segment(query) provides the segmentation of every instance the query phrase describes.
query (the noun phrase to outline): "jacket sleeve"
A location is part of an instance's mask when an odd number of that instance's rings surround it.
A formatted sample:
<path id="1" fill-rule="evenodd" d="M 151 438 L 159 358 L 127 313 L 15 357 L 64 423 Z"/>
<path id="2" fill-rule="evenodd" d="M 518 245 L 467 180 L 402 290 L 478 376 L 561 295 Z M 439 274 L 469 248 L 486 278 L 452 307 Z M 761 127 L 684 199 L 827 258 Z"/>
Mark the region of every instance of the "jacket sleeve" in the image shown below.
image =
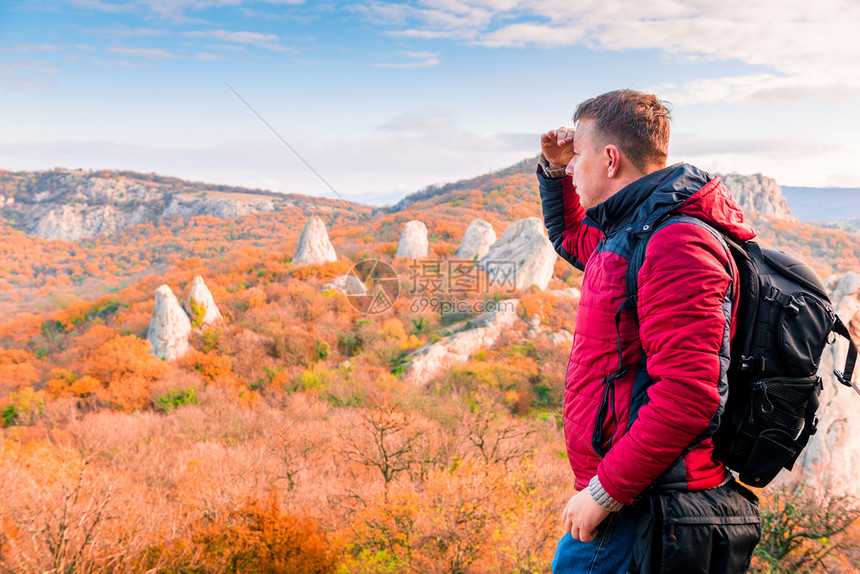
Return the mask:
<path id="1" fill-rule="evenodd" d="M 627 432 L 609 451 L 598 467 L 599 483 L 613 499 L 627 505 L 668 468 L 678 457 L 713 433 L 725 388 L 724 376 L 728 366 L 728 348 L 733 296 L 729 257 L 725 249 L 709 231 L 687 222 L 669 225 L 655 233 L 648 244 L 644 262 L 639 274 L 639 335 L 647 360 L 648 375 L 653 382 L 647 391 L 648 399 Z"/>
<path id="2" fill-rule="evenodd" d="M 600 230 L 585 223 L 585 210 L 581 205 L 571 177 L 549 178 L 544 174 L 542 167 L 538 164 L 537 173 L 544 220 L 550 241 L 558 254 L 578 269 L 583 270 L 588 259 L 603 236 Z"/>

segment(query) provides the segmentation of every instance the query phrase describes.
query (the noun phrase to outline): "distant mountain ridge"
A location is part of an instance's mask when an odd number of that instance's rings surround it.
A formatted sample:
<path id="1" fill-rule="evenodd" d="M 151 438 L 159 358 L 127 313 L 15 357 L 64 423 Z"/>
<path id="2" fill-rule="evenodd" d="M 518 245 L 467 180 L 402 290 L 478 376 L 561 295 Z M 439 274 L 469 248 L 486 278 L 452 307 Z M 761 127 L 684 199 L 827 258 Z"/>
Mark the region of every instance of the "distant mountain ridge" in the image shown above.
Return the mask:
<path id="1" fill-rule="evenodd" d="M 795 212 L 805 221 L 831 221 L 860 218 L 860 188 L 817 188 L 784 186 L 782 190 L 784 195 Z"/>
<path id="2" fill-rule="evenodd" d="M 466 180 L 427 188 L 387 208 L 331 199 L 205 184 L 133 172 L 55 170 L 38 172 L 0 172 L 0 304 L 0 316 L 22 312 L 25 301 L 30 311 L 52 303 L 43 298 L 68 295 L 94 297 L 175 266 L 205 261 L 214 266 L 232 258 L 245 258 L 258 251 L 288 262 L 295 253 L 297 241 L 310 216 L 322 217 L 340 264 L 394 255 L 404 224 L 411 220 L 421 220 L 427 227 L 432 258 L 454 255 L 470 222 L 480 218 L 492 225 L 497 236 L 516 221 L 542 215 L 533 157 L 508 168 Z M 757 232 L 762 246 L 780 248 L 809 262 L 821 276 L 860 269 L 860 234 L 794 221 L 777 184 L 765 177 L 728 175 L 726 179 Z M 562 281 L 573 280 L 565 261 L 558 259 L 554 275 Z M 47 238 L 70 243 L 55 244 Z"/>
<path id="3" fill-rule="evenodd" d="M 282 210 L 293 206 L 309 209 L 334 201 L 298 194 L 283 194 L 264 190 L 193 182 L 171 177 L 123 171 L 91 171 L 55 169 L 50 171 L 16 172 L 0 171 L 0 217 L 14 228 L 42 238 L 75 241 L 82 238 L 115 233 L 127 227 L 143 223 L 153 223 L 175 216 L 183 217 L 205 215 L 221 218 L 233 218 L 254 213 Z M 733 173 L 720 176 L 745 212 L 791 221 L 860 217 L 860 190 L 817 190 L 810 188 L 786 188 L 788 198 L 774 179 L 759 174 L 747 175 Z M 488 174 L 441 185 L 434 185 L 404 197 L 392 206 L 374 207 L 352 203 L 372 211 L 374 216 L 402 213 L 417 205 L 427 206 L 456 201 L 455 196 L 476 192 L 493 193 L 500 181 L 515 179 L 528 182 L 532 194 L 537 195 L 534 173 L 536 161 L 534 157 Z M 801 216 L 796 219 L 789 202 Z"/>
<path id="4" fill-rule="evenodd" d="M 780 187 L 774 179 L 759 174 L 745 175 L 732 173 L 718 175 L 744 211 L 791 221 L 797 220 L 789 207 Z M 490 191 L 486 188 L 489 178 L 485 175 L 442 185 L 434 185 L 407 196 L 393 206 L 380 209 L 387 214 L 407 209 L 418 202 L 443 197 L 451 191 L 471 188 Z M 523 160 L 507 168 L 487 174 L 499 178 L 521 175 L 533 177 L 537 162 L 537 156 Z"/>
<path id="5" fill-rule="evenodd" d="M 221 218 L 230 218 L 291 207 L 316 205 L 327 200 L 296 194 L 282 194 L 263 190 L 192 182 L 176 178 L 123 171 L 92 171 L 56 169 L 48 171 L 22 172 L 0 172 L 0 214 L 12 227 L 42 238 L 75 241 L 82 238 L 115 233 L 127 227 L 143 223 L 152 223 L 175 216 L 183 217 L 205 215 Z"/>
<path id="6" fill-rule="evenodd" d="M 504 178 L 516 175 L 530 175 L 534 173 L 537 160 L 537 156 L 520 161 L 509 167 L 478 176 L 440 185 L 432 185 L 404 197 L 392 206 L 379 208 L 381 213 L 393 213 L 405 210 L 419 202 L 441 197 L 453 190 L 468 189 L 475 189 L 487 191 L 492 191 L 487 187 L 492 185 L 492 179 L 487 176 L 498 178 Z"/>

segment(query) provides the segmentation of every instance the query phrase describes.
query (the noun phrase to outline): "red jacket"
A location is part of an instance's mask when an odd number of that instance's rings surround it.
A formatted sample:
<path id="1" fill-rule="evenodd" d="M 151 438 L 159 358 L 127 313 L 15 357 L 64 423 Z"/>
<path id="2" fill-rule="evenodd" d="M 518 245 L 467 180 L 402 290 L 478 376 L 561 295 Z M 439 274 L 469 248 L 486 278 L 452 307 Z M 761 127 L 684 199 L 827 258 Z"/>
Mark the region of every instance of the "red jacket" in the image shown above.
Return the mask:
<path id="1" fill-rule="evenodd" d="M 616 500 L 627 505 L 649 485 L 665 489 L 701 489 L 717 486 L 725 480 L 728 472 L 722 463 L 713 459 L 712 437 L 724 409 L 728 388 L 726 376 L 730 358 L 729 347 L 735 309 L 737 268 L 724 247 L 708 230 L 688 222 L 673 223 L 657 231 L 649 241 L 638 279 L 638 329 L 630 310 L 621 310 L 616 331 L 616 314 L 626 298 L 625 276 L 634 241 L 633 234 L 645 232 L 668 213 L 684 213 L 706 222 L 739 243 L 754 238 L 755 232 L 744 220 L 743 213 L 720 180 L 692 166 L 680 163 L 638 179 L 598 206 L 584 210 L 570 178 L 549 179 L 537 168 L 544 217 L 550 239 L 561 256 L 585 272 L 566 380 L 563 416 L 568 455 L 580 491 L 596 473 L 604 490 Z M 600 435 L 595 435 L 597 413 L 604 398 L 608 404 Z M 606 378 L 619 371 L 618 335 L 621 341 L 621 363 L 627 370 L 608 385 Z"/>

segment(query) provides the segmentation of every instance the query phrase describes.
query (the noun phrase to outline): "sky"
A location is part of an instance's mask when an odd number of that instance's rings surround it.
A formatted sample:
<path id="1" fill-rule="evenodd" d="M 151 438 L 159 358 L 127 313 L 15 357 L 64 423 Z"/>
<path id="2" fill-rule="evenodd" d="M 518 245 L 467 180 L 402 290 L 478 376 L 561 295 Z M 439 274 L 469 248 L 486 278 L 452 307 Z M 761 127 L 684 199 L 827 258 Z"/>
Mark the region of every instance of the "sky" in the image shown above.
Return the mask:
<path id="1" fill-rule="evenodd" d="M 762 173 L 787 186 L 860 187 L 860 112 L 860 3 L 851 1 L 621 0 L 453 0 L 306 2 L 299 0 L 66 0 L 0 0 L 0 168 L 13 171 L 64 168 L 136 170 L 208 182 L 384 203 L 431 185 L 480 175 L 538 154 L 540 133 L 570 123 L 576 104 L 608 90 L 629 88 L 652 92 L 670 103 L 673 115 L 669 162 L 687 161 L 711 172 Z"/>

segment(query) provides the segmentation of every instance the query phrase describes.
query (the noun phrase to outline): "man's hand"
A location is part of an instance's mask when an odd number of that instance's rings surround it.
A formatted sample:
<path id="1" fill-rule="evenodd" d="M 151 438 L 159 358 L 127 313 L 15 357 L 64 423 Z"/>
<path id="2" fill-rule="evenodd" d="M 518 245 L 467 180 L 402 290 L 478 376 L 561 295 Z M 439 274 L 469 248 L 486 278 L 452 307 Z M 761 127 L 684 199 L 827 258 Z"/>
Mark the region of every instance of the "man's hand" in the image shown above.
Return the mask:
<path id="1" fill-rule="evenodd" d="M 562 514 L 565 530 L 570 533 L 573 538 L 585 542 L 590 542 L 596 538 L 598 525 L 611 513 L 597 504 L 587 489 L 573 496 L 568 502 Z"/>
<path id="2" fill-rule="evenodd" d="M 552 169 L 563 168 L 569 163 L 573 156 L 573 148 L 574 130 L 563 127 L 561 127 L 556 130 L 552 130 L 546 133 L 541 136 L 541 148 Z"/>

